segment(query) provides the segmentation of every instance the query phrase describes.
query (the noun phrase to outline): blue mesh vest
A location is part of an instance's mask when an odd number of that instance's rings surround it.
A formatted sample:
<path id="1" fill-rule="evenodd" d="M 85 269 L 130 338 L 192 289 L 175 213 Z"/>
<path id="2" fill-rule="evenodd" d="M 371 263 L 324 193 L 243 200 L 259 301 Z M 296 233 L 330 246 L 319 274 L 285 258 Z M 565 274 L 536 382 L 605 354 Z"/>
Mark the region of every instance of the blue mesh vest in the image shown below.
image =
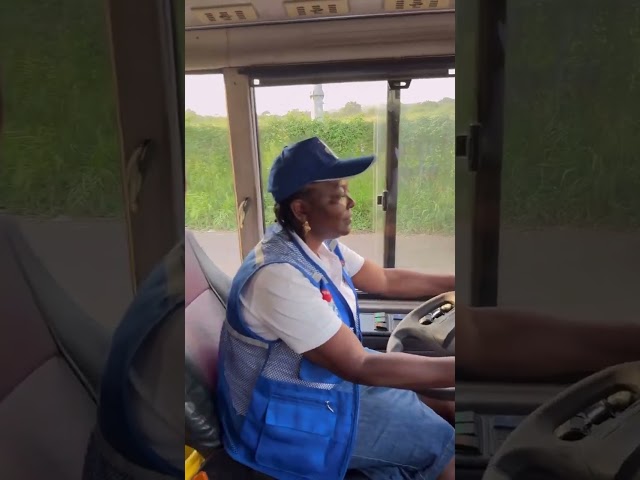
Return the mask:
<path id="1" fill-rule="evenodd" d="M 228 303 L 227 320 L 222 330 L 219 356 L 219 370 L 218 397 L 225 449 L 232 458 L 254 469 L 281 480 L 305 479 L 310 480 L 328 479 L 337 480 L 344 478 L 354 445 L 359 411 L 359 387 L 343 380 L 329 371 L 310 362 L 292 350 L 282 340 L 267 341 L 254 334 L 246 325 L 240 312 L 240 293 L 247 282 L 260 268 L 273 263 L 287 263 L 295 267 L 320 291 L 329 291 L 333 300 L 334 309 L 342 320 L 361 339 L 358 313 L 354 319 L 353 312 L 337 287 L 324 272 L 284 230 L 278 230 L 267 237 L 247 256 L 233 282 Z M 342 260 L 337 241 L 325 243 Z M 343 268 L 343 278 L 353 290 L 351 279 Z"/>

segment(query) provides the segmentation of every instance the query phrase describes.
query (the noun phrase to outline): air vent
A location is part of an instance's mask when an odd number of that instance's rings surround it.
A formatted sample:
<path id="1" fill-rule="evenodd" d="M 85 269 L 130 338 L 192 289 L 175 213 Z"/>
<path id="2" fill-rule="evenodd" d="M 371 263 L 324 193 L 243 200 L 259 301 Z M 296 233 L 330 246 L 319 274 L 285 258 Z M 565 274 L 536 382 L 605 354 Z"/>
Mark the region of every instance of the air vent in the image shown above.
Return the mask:
<path id="1" fill-rule="evenodd" d="M 216 7 L 198 7 L 190 9 L 204 24 L 221 24 L 255 20 L 257 19 L 257 15 L 253 6 L 249 4 L 245 5 L 232 5 Z"/>
<path id="2" fill-rule="evenodd" d="M 451 8 L 451 0 L 385 0 L 384 7 L 386 11 L 402 11 L 421 10 L 436 9 Z"/>
<path id="3" fill-rule="evenodd" d="M 285 2 L 284 5 L 288 15 L 291 18 L 315 17 L 337 15 L 345 14 L 349 13 L 348 0 L 317 0 L 315 1 L 303 1 Z"/>

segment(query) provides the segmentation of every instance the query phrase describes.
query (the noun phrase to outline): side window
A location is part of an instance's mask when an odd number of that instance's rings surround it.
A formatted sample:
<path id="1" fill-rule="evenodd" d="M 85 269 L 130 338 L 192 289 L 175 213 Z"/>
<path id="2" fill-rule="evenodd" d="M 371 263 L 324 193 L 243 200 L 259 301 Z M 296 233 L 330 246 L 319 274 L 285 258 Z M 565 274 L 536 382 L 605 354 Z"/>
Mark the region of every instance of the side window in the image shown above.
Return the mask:
<path id="1" fill-rule="evenodd" d="M 312 136 L 318 136 L 341 158 L 349 158 L 374 154 L 378 157 L 373 167 L 363 174 L 350 180 L 350 192 L 356 204 L 353 213 L 352 233 L 340 240 L 360 254 L 382 264 L 382 222 L 376 204 L 377 193 L 384 182 L 384 169 L 381 161 L 385 151 L 384 140 L 386 117 L 386 82 L 352 82 L 317 85 L 293 85 L 269 87 L 255 87 L 255 100 L 258 123 L 259 149 L 261 162 L 265 225 L 269 226 L 275 222 L 273 198 L 267 190 L 267 179 L 272 163 L 285 146 Z"/>
<path id="2" fill-rule="evenodd" d="M 222 74 L 210 75 L 185 75 L 185 166 L 187 179 L 185 205 L 185 227 L 193 231 L 200 245 L 216 265 L 229 275 L 234 275 L 241 263 L 238 241 L 233 172 L 229 142 L 229 127 L 226 108 L 224 79 Z"/>
<path id="3" fill-rule="evenodd" d="M 313 135 L 320 136 L 341 159 L 374 153 L 378 160 L 368 172 L 351 180 L 350 189 L 356 203 L 352 233 L 340 240 L 357 252 L 381 265 L 385 265 L 385 243 L 394 250 L 395 266 L 437 273 L 454 273 L 455 161 L 455 81 L 452 76 L 445 78 L 412 80 L 409 87 L 400 92 L 399 140 L 397 149 L 398 169 L 387 173 L 387 123 L 388 81 L 336 83 L 317 85 L 259 86 L 255 90 L 266 226 L 274 222 L 273 199 L 267 191 L 267 177 L 273 161 L 285 146 Z M 392 222 L 378 200 L 386 188 L 389 179 L 398 183 L 397 215 Z M 395 248 L 389 240 L 390 235 L 395 237 Z"/>
<path id="4" fill-rule="evenodd" d="M 567 3 L 507 1 L 508 29 L 516 33 L 506 43 L 503 141 L 504 148 L 501 170 L 498 304 L 525 308 L 587 321 L 602 322 L 603 299 L 615 298 L 615 322 L 638 321 L 636 294 L 638 290 L 640 210 L 638 152 L 640 145 L 636 113 L 640 98 L 638 79 L 640 52 L 639 32 L 640 6 L 637 2 L 611 2 L 606 10 L 596 1 L 583 2 L 579 11 Z M 552 5 L 558 6 L 553 15 L 546 9 Z"/>
<path id="5" fill-rule="evenodd" d="M 3 121 L 0 141 L 0 229 L 11 228 L 6 221 L 10 216 L 43 267 L 76 304 L 94 318 L 110 327 L 116 326 L 133 295 L 121 171 L 116 92 L 114 86 L 105 10 L 92 2 L 77 4 L 72 16 L 54 4 L 38 5 L 38 18 L 49 18 L 57 28 L 42 28 L 42 23 L 35 22 L 29 6 L 17 6 L 0 21 L 0 28 L 13 42 L 0 42 L 2 106 Z M 11 268 L 4 264 L 0 268 L 1 275 L 11 275 Z"/>
<path id="6" fill-rule="evenodd" d="M 398 174 L 398 192 L 396 254 L 396 267 L 406 268 L 434 273 L 451 274 L 455 272 L 455 77 L 427 79 L 414 79 L 406 90 L 401 90 L 401 99 Z"/>

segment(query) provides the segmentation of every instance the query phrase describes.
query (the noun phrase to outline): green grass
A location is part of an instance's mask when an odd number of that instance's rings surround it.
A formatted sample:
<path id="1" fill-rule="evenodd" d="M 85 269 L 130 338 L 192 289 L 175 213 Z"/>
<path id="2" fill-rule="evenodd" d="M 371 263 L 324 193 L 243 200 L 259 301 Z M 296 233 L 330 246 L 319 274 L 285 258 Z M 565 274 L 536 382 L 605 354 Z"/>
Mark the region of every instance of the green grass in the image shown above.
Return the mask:
<path id="1" fill-rule="evenodd" d="M 502 213 L 505 224 L 528 228 L 551 226 L 625 228 L 640 227 L 640 162 L 640 117 L 634 113 L 640 102 L 640 7 L 637 2 L 612 2 L 604 10 L 598 2 L 540 0 L 536 2 L 509 2 L 509 38 L 508 44 Z M 69 2 L 46 0 L 42 2 L 4 2 L 0 8 L 0 81 L 4 96 L 4 128 L 0 143 L 0 209 L 22 214 L 45 216 L 65 215 L 121 218 L 123 210 L 116 104 L 103 1 Z M 470 176 L 462 166 L 454 183 L 453 126 L 461 134 L 473 119 L 474 37 L 462 35 L 457 45 L 457 100 L 404 106 L 402 116 L 398 226 L 401 233 L 452 233 L 455 210 L 461 219 L 471 208 Z M 374 108 L 365 108 L 361 115 L 329 114 L 324 122 L 314 122 L 302 114 L 260 117 L 260 149 L 265 177 L 272 160 L 285 144 L 313 135 L 320 135 L 341 157 L 378 152 L 377 168 L 352 181 L 351 189 L 356 200 L 355 227 L 363 232 L 381 226 L 374 199 L 382 189 L 385 129 Z M 205 118 L 186 112 L 187 226 L 198 229 L 235 230 L 235 203 L 226 118 Z M 467 14 L 472 3 L 458 11 L 459 31 L 471 32 L 475 20 Z M 271 198 L 266 194 L 267 221 L 273 220 Z"/>
<path id="2" fill-rule="evenodd" d="M 598 2 L 558 2 L 543 0 L 533 7 L 513 2 L 508 13 L 511 31 L 519 33 L 510 37 L 506 72 L 510 87 L 506 92 L 505 139 L 505 162 L 503 170 L 503 215 L 507 223 L 519 226 L 562 226 L 631 229 L 640 227 L 640 164 L 638 154 L 640 147 L 640 118 L 636 114 L 640 99 L 640 5 L 636 2 L 613 2 L 604 10 Z"/>
<path id="3" fill-rule="evenodd" d="M 73 215 L 119 217 L 123 213 L 116 108 L 104 1 L 66 2 L 49 0 L 42 2 L 4 2 L 0 8 L 0 84 L 4 99 L 4 126 L 0 143 L 0 209 L 20 214 L 50 216 L 62 214 Z"/>
<path id="4" fill-rule="evenodd" d="M 228 130 L 226 125 L 218 126 L 214 123 L 209 125 L 196 122 L 192 123 L 186 122 L 186 134 L 185 155 L 187 159 L 186 170 L 187 183 L 185 217 L 185 223 L 189 228 L 200 229 L 235 230 L 236 219 L 235 210 L 235 197 L 228 139 Z"/>
<path id="5" fill-rule="evenodd" d="M 454 226 L 455 197 L 454 193 L 453 130 L 454 102 L 449 100 L 438 103 L 431 102 L 408 106 L 407 117 L 402 119 L 399 183 L 398 231 L 405 233 L 452 233 Z M 356 203 L 353 216 L 353 226 L 355 231 L 371 231 L 380 226 L 381 212 L 376 205 L 376 197 L 384 188 L 384 141 L 385 125 L 367 112 L 356 116 L 327 115 L 323 121 L 314 121 L 304 114 L 292 112 L 284 116 L 267 115 L 258 118 L 265 212 L 265 222 L 270 223 L 274 221 L 272 196 L 267 192 L 266 180 L 273 161 L 285 145 L 316 135 L 323 139 L 339 156 L 345 158 L 378 153 L 378 159 L 374 167 L 350 181 L 350 191 Z M 188 183 L 186 203 L 186 222 L 189 227 L 197 229 L 236 230 L 235 201 L 228 138 L 228 128 L 224 119 L 212 117 L 207 118 L 188 112 L 186 118 L 186 167 Z"/>

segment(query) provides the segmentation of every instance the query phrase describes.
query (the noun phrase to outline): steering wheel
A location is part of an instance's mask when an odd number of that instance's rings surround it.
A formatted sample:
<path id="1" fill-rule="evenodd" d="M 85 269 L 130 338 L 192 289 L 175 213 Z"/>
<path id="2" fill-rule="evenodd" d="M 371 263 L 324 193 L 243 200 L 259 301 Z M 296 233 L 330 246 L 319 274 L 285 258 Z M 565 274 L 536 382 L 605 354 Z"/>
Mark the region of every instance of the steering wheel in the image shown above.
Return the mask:
<path id="1" fill-rule="evenodd" d="M 455 356 L 455 292 L 448 292 L 437 296 L 425 302 L 405 316 L 391 334 L 387 346 L 387 352 L 401 352 L 413 350 L 411 343 L 415 346 L 415 350 L 427 350 L 430 356 Z M 455 387 L 423 390 L 421 393 L 432 398 L 444 400 L 455 400 Z"/>
<path id="2" fill-rule="evenodd" d="M 483 480 L 506 480 L 526 478 L 616 480 L 640 480 L 640 362 L 631 362 L 607 368 L 584 379 L 565 390 L 530 414 L 510 435 L 492 458 L 483 476 Z"/>

